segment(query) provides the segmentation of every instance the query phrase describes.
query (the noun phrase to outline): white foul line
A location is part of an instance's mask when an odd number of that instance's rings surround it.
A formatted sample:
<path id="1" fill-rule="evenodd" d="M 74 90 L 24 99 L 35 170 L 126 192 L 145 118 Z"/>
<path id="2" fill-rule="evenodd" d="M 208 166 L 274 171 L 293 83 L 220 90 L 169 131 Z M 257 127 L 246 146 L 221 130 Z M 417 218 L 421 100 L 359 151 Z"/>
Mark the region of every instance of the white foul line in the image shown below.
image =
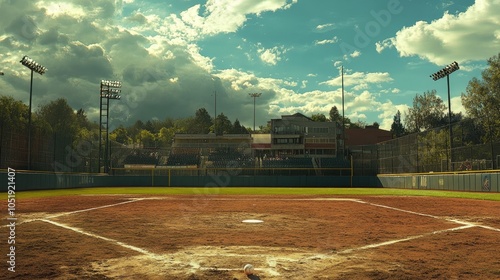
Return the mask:
<path id="1" fill-rule="evenodd" d="M 456 219 L 454 219 L 443 217 L 427 214 L 402 209 L 374 203 L 359 200 L 357 201 L 353 201 L 355 202 L 362 203 L 378 207 L 385 208 L 393 210 L 412 214 L 421 216 L 428 217 L 440 220 L 443 220 L 456 223 L 459 224 L 472 227 L 478 227 L 490 230 L 496 231 L 500 231 L 500 229 L 484 225 L 474 223 Z"/>
<path id="2" fill-rule="evenodd" d="M 491 230 L 495 231 L 499 231 L 500 233 L 500 229 L 488 226 L 483 225 L 479 225 L 477 226 L 482 228 Z"/>
<path id="3" fill-rule="evenodd" d="M 424 237 L 435 234 L 443 233 L 444 232 L 453 231 L 470 228 L 475 227 L 475 225 L 466 225 L 458 227 L 449 229 L 441 230 L 436 231 L 420 235 L 412 236 L 407 237 L 405 238 L 378 243 L 368 245 L 350 249 L 348 249 L 338 252 L 338 254 L 343 254 L 350 253 L 354 251 L 370 249 L 384 246 L 391 245 L 397 243 L 416 239 Z"/>
<path id="4" fill-rule="evenodd" d="M 360 200 L 356 201 L 354 202 L 356 202 L 370 205 L 378 207 L 385 208 L 402 212 L 413 214 L 421 216 L 429 217 L 437 219 L 441 219 L 440 217 L 428 214 L 421 213 L 412 211 L 388 206 L 380 204 L 373 203 Z"/>
<path id="5" fill-rule="evenodd" d="M 91 208 L 78 210 L 69 212 L 64 212 L 56 214 L 46 216 L 45 219 L 57 218 L 58 217 L 68 215 L 95 210 L 111 207 L 117 206 L 134 202 L 140 201 L 145 199 L 147 198 L 136 198 L 129 200 L 118 203 Z M 33 222 L 43 220 L 39 218 L 35 218 L 33 219 L 29 219 L 17 222 L 16 224 L 21 224 Z M 7 227 L 10 225 L 3 225 L 0 227 Z"/>
<path id="6" fill-rule="evenodd" d="M 119 203 L 101 206 L 96 207 L 92 208 L 85 209 L 68 212 L 65 212 L 53 215 L 47 216 L 47 219 L 54 218 L 67 215 L 95 210 L 121 205 L 130 203 L 142 200 L 144 199 L 139 198 L 135 198 L 135 199 L 124 201 Z"/>
<path id="7" fill-rule="evenodd" d="M 73 227 L 60 223 L 46 219 L 41 219 L 39 220 L 48 223 L 67 229 L 74 231 L 81 234 L 100 239 L 110 242 L 123 247 L 140 253 L 148 256 L 152 258 L 158 260 L 162 260 L 161 256 L 158 255 L 150 252 L 144 249 L 130 245 L 127 244 L 116 240 L 91 233 L 82 230 L 77 228 Z"/>

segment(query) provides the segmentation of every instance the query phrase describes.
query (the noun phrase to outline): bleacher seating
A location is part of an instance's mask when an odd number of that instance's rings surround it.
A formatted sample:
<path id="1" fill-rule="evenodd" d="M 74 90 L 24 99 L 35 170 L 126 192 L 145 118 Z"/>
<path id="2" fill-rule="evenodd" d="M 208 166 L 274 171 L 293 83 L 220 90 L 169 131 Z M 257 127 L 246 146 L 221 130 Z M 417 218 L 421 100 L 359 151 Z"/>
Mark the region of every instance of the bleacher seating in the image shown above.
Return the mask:
<path id="1" fill-rule="evenodd" d="M 222 149 L 216 149 L 210 152 L 208 156 L 208 161 L 207 167 L 220 168 L 226 168 L 230 162 L 238 163 L 238 167 L 247 168 L 254 167 L 254 159 L 234 149 L 226 148 Z"/>
<path id="2" fill-rule="evenodd" d="M 134 151 L 134 152 L 126 156 L 126 157 L 123 162 L 124 164 L 133 165 L 156 165 L 158 162 L 158 154 L 154 152 Z"/>
<path id="3" fill-rule="evenodd" d="M 350 163 L 349 161 L 342 158 L 330 157 L 328 158 L 318 158 L 319 162 L 318 166 L 321 168 L 348 168 L 350 167 Z"/>
<path id="4" fill-rule="evenodd" d="M 263 159 L 263 167 L 266 168 L 314 168 L 312 161 L 312 159 L 307 157 L 299 157 L 297 158 L 269 158 Z"/>
<path id="5" fill-rule="evenodd" d="M 198 148 L 174 148 L 176 149 L 172 149 L 166 163 L 167 166 L 198 166 L 199 168 L 200 162 L 200 149 Z"/>
<path id="6" fill-rule="evenodd" d="M 169 156 L 167 162 L 166 166 L 191 166 L 195 165 L 198 166 L 200 160 L 199 155 L 185 154 L 174 154 Z"/>

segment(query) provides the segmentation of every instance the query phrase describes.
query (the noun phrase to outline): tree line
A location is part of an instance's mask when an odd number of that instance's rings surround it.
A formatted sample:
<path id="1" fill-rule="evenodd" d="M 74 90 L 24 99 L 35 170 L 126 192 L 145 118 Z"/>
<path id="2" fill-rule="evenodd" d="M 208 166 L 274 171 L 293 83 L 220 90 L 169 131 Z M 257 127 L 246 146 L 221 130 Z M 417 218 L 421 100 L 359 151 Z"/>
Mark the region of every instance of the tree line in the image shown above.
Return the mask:
<path id="1" fill-rule="evenodd" d="M 171 144 L 175 133 L 201 134 L 214 133 L 218 135 L 227 134 L 270 133 L 269 124 L 262 126 L 255 132 L 241 125 L 237 118 L 233 123 L 223 112 L 215 118 L 211 116 L 205 108 L 199 108 L 192 117 L 175 119 L 168 117 L 163 120 L 138 120 L 130 126 L 119 126 L 110 133 L 110 139 L 124 145 L 137 145 L 143 147 L 160 147 Z M 488 59 L 488 66 L 482 73 L 482 79 L 474 78 L 469 82 L 465 93 L 461 94 L 462 103 L 466 111 L 466 117 L 461 113 L 451 113 L 452 123 L 460 122 L 466 130 L 474 131 L 465 142 L 472 144 L 482 143 L 500 138 L 500 54 Z M 42 105 L 32 113 L 32 127 L 45 134 L 51 134 L 62 137 L 74 142 L 83 140 L 94 141 L 98 140 L 99 130 L 99 124 L 88 120 L 86 113 L 83 109 L 75 110 L 68 104 L 66 99 L 60 98 Z M 400 111 L 395 114 L 391 128 L 394 138 L 428 130 L 448 124 L 449 118 L 444 101 L 439 97 L 434 89 L 415 96 L 412 106 L 404 114 L 404 119 Z M 0 95 L 0 128 L 2 132 L 10 128 L 27 129 L 28 111 L 28 106 L 12 97 Z M 361 121 L 353 122 L 348 118 L 341 115 L 337 107 L 333 106 L 330 110 L 328 118 L 323 114 L 313 114 L 310 118 L 315 121 L 327 121 L 336 122 L 341 128 L 343 123 L 347 128 L 364 128 L 368 124 Z M 373 126 L 378 128 L 379 124 L 375 122 Z"/>
<path id="2" fill-rule="evenodd" d="M 134 124 L 127 126 L 121 125 L 111 131 L 109 136 L 111 140 L 123 145 L 139 147 L 163 147 L 171 145 L 175 134 L 179 133 L 186 134 L 202 134 L 213 133 L 217 135 L 232 134 L 267 133 L 271 132 L 270 123 L 265 126 L 261 126 L 255 131 L 242 125 L 237 118 L 233 123 L 225 114 L 221 113 L 214 119 L 205 108 L 199 108 L 192 117 L 174 119 L 169 116 L 163 120 L 154 119 L 145 121 L 137 120 Z M 64 143 L 69 144 L 84 141 L 97 143 L 99 135 L 99 124 L 88 119 L 86 112 L 82 109 L 75 110 L 70 106 L 65 98 L 60 98 L 42 105 L 32 113 L 32 129 L 43 135 L 50 135 L 59 139 L 64 139 Z M 3 110 L 0 111 L 0 128 L 5 129 L 15 128 L 22 131 L 26 130 L 29 111 L 28 106 L 21 101 L 9 96 L 0 96 L 0 105 Z M 314 121 L 329 121 L 336 122 L 340 125 L 343 119 L 335 105 L 330 110 L 329 119 L 323 114 L 313 114 L 310 118 Z M 347 127 L 363 127 L 367 124 L 360 121 L 353 123 L 349 118 L 343 118 Z M 378 127 L 378 123 L 373 124 Z"/>
<path id="3" fill-rule="evenodd" d="M 176 133 L 197 134 L 214 133 L 218 135 L 227 134 L 249 134 L 251 130 L 241 125 L 238 119 L 233 122 L 222 112 L 214 120 L 205 108 L 199 108 L 192 117 L 175 119 L 168 117 L 164 120 L 148 120 L 144 123 L 141 119 L 129 126 L 121 125 L 110 132 L 110 139 L 121 144 L 145 147 L 159 147 L 171 144 Z M 60 98 L 42 105 L 32 113 L 32 129 L 40 135 L 49 135 L 59 139 L 63 139 L 66 144 L 75 144 L 82 141 L 97 142 L 99 135 L 99 124 L 88 119 L 86 113 L 83 109 L 75 110 L 70 106 L 65 98 Z M 0 95 L 0 130 L 6 132 L 13 129 L 20 131 L 26 131 L 28 127 L 29 108 L 21 101 L 9 96 Z M 266 127 L 260 127 L 260 131 L 271 130 Z"/>
<path id="4" fill-rule="evenodd" d="M 189 134 L 202 134 L 215 133 L 216 135 L 231 134 L 249 134 L 251 130 L 241 125 L 238 118 L 232 123 L 227 116 L 222 113 L 218 115 L 215 119 L 209 115 L 208 111 L 204 108 L 201 108 L 196 111 L 194 116 L 185 118 L 173 119 L 169 117 L 164 120 L 148 120 L 145 122 L 138 120 L 132 125 L 128 126 L 119 126 L 110 133 L 110 139 L 119 143 L 129 145 L 138 145 L 144 147 L 163 147 L 171 144 L 176 133 Z"/>
<path id="5" fill-rule="evenodd" d="M 462 130 L 462 136 L 466 136 L 465 139 L 461 139 L 464 145 L 486 143 L 500 138 L 500 53 L 487 60 L 488 67 L 482 72 L 481 79 L 476 78 L 472 78 L 467 85 L 466 92 L 461 94 L 462 104 L 466 112 L 466 117 L 461 113 L 451 112 L 451 117 L 447 112 L 447 107 L 442 99 L 438 96 L 436 90 L 430 90 L 414 97 L 412 105 L 404 115 L 404 121 L 399 110 L 395 115 L 391 127 L 391 131 L 396 138 L 409 134 L 421 132 L 448 125 L 451 119 L 452 125 L 459 123 Z"/>

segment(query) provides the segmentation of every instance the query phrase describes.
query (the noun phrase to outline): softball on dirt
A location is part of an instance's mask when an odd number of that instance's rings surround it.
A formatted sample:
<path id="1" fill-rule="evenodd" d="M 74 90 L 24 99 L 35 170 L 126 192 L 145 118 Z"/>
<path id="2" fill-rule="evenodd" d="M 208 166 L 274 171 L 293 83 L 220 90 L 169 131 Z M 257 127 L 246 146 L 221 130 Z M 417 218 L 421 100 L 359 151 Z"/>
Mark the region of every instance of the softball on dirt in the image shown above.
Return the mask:
<path id="1" fill-rule="evenodd" d="M 253 265 L 249 264 L 246 264 L 243 269 L 245 274 L 248 275 L 252 275 L 254 271 L 254 269 Z"/>

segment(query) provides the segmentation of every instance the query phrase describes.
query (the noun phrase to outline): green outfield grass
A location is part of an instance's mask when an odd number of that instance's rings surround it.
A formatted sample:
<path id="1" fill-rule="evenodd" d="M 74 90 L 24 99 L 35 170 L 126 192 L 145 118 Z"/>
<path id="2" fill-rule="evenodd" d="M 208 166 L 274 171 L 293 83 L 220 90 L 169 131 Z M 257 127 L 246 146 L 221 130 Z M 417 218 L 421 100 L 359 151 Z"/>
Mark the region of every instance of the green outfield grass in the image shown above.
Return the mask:
<path id="1" fill-rule="evenodd" d="M 387 196 L 425 196 L 438 197 L 461 198 L 488 200 L 500 201 L 500 193 L 468 192 L 429 190 L 387 189 L 389 188 L 292 188 L 254 187 L 256 188 L 246 187 L 197 188 L 179 187 L 104 187 L 100 188 L 83 188 L 52 190 L 30 191 L 16 192 L 16 198 L 21 199 L 43 197 L 73 195 L 99 195 L 128 194 L 151 195 L 327 195 L 350 196 L 366 195 Z M 7 199 L 7 193 L 0 193 L 0 199 Z"/>

